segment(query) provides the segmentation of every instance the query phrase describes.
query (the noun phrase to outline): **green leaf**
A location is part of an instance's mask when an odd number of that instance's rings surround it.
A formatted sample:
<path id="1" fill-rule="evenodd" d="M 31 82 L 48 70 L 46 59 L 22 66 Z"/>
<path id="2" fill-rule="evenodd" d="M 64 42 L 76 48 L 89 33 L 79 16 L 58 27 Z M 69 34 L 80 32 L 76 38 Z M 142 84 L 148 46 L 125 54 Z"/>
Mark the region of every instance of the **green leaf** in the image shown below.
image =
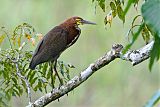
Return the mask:
<path id="1" fill-rule="evenodd" d="M 12 78 L 13 81 L 16 86 L 18 83 L 16 78 Z"/>
<path id="2" fill-rule="evenodd" d="M 49 75 L 51 75 L 51 71 L 49 70 L 47 74 L 47 75 L 46 79 L 49 80 L 51 76 Z"/>
<path id="3" fill-rule="evenodd" d="M 33 79 L 32 80 L 30 83 L 32 86 L 38 78 L 39 77 L 36 77 Z"/>
<path id="4" fill-rule="evenodd" d="M 70 73 L 69 75 L 70 71 L 69 68 L 67 67 L 69 66 L 65 66 L 67 79 L 70 80 Z"/>
<path id="5" fill-rule="evenodd" d="M 27 73 L 28 70 L 29 72 L 28 63 L 25 63 L 22 68 L 22 70 L 21 74 L 24 75 Z M 25 55 L 25 57 L 26 57 L 26 56 Z"/>
<path id="6" fill-rule="evenodd" d="M 9 104 L 9 100 L 7 96 L 6 97 L 6 92 L 2 89 L 0 89 L 0 107 L 10 107 Z"/>
<path id="7" fill-rule="evenodd" d="M 160 46 L 159 48 L 160 40 L 160 19 L 159 21 L 160 14 L 159 9 L 160 11 L 160 0 L 148 0 L 142 5 L 141 12 L 142 10 L 142 15 L 144 19 L 144 21 L 147 25 L 151 31 L 151 32 L 154 37 L 155 42 L 151 51 L 151 56 L 149 66 L 149 68 L 151 71 L 154 61 L 159 59 L 160 51 Z"/>
<path id="8" fill-rule="evenodd" d="M 132 28 L 134 25 L 136 24 L 134 24 L 136 20 L 138 20 L 139 17 L 141 17 L 141 15 L 136 15 L 133 20 L 132 23 Z"/>
<path id="9" fill-rule="evenodd" d="M 74 68 L 76 67 L 72 64 L 71 63 L 67 64 L 69 68 Z"/>
<path id="10" fill-rule="evenodd" d="M 9 80 L 9 73 L 7 72 L 9 72 L 7 68 L 5 67 L 2 73 L 3 73 L 3 77 L 8 80 Z"/>
<path id="11" fill-rule="evenodd" d="M 51 85 L 54 85 L 56 80 L 56 74 L 54 74 L 52 78 L 53 81 L 52 82 L 53 84 Z"/>
<path id="12" fill-rule="evenodd" d="M 38 79 L 38 88 L 42 93 L 42 83 L 40 79 Z"/>
<path id="13" fill-rule="evenodd" d="M 29 79 L 31 75 L 32 71 L 33 73 L 34 71 L 29 70 L 27 75 L 27 79 Z"/>
<path id="14" fill-rule="evenodd" d="M 27 93 L 27 89 L 25 81 L 21 79 L 22 84 L 21 84 Z"/>
<path id="15" fill-rule="evenodd" d="M 99 5 L 102 9 L 104 13 L 105 11 L 105 0 L 99 0 Z"/>
<path id="16" fill-rule="evenodd" d="M 21 96 L 23 94 L 23 90 L 22 87 L 18 86 L 18 89 Z"/>
<path id="17" fill-rule="evenodd" d="M 144 4 L 143 4 L 141 9 L 142 13 L 142 15 L 146 24 L 149 25 L 149 29 L 150 27 L 152 31 L 157 33 L 160 38 L 160 0 L 146 0 Z"/>
<path id="18" fill-rule="evenodd" d="M 114 2 L 110 2 L 111 11 L 112 10 L 114 10 L 115 12 L 116 8 L 116 4 L 115 6 Z"/>
<path id="19" fill-rule="evenodd" d="M 19 94 L 17 94 L 18 96 L 22 95 L 23 91 L 23 89 L 18 85 L 13 84 L 13 89 L 14 87 L 17 92 L 15 92 Z"/>
<path id="20" fill-rule="evenodd" d="M 143 25 L 142 23 L 138 29 L 138 31 L 134 34 L 133 35 L 132 42 L 125 47 L 123 51 L 123 53 L 127 53 L 126 52 L 134 43 L 137 39 L 143 28 L 145 24 L 143 22 Z"/>
<path id="21" fill-rule="evenodd" d="M 146 25 L 145 25 L 143 29 L 142 30 L 142 36 L 146 44 L 148 44 L 148 43 L 150 39 L 150 34 L 149 30 Z"/>
<path id="22" fill-rule="evenodd" d="M 5 34 L 4 34 L 0 36 L 0 46 L 1 44 L 4 40 L 5 38 Z"/>
<path id="23" fill-rule="evenodd" d="M 125 20 L 125 15 L 123 10 L 121 6 L 119 4 L 117 7 L 117 12 L 118 16 L 123 22 L 124 24 Z"/>
<path id="24" fill-rule="evenodd" d="M 38 80 L 38 84 L 35 86 L 33 90 L 35 91 L 40 90 L 42 93 L 42 84 L 39 78 Z"/>
<path id="25" fill-rule="evenodd" d="M 32 81 L 36 73 L 35 71 L 31 71 L 31 73 L 28 79 L 29 79 L 29 82 L 33 82 Z"/>
<path id="26" fill-rule="evenodd" d="M 13 88 L 13 96 L 17 96 L 16 95 L 20 96 L 20 95 L 17 89 Z"/>
<path id="27" fill-rule="evenodd" d="M 60 71 L 61 73 L 64 78 L 64 65 L 63 61 L 60 61 L 58 62 L 59 64 Z"/>
<path id="28" fill-rule="evenodd" d="M 19 37 L 17 41 L 18 43 L 19 48 L 21 44 L 21 37 Z"/>
<path id="29" fill-rule="evenodd" d="M 117 13 L 116 8 L 116 4 L 115 6 L 114 2 L 110 2 L 110 5 L 112 12 L 113 19 L 115 17 Z"/>
<path id="30" fill-rule="evenodd" d="M 119 0 L 114 0 L 116 5 L 116 6 L 121 5 L 121 1 Z"/>
<path id="31" fill-rule="evenodd" d="M 121 0 L 121 2 L 124 6 L 124 0 Z"/>
<path id="32" fill-rule="evenodd" d="M 9 99 L 10 101 L 12 94 L 12 88 L 8 88 L 10 89 L 6 90 L 6 95 L 7 99 Z"/>
<path id="33" fill-rule="evenodd" d="M 160 54 L 160 37 L 157 35 L 155 35 L 155 41 L 152 49 L 151 52 L 150 57 L 151 55 L 150 60 L 149 67 L 150 71 L 151 71 L 153 64 L 155 60 L 159 60 Z"/>
<path id="34" fill-rule="evenodd" d="M 124 14 L 125 16 L 131 6 L 132 4 L 133 3 L 137 0 L 128 0 L 127 6 L 126 6 L 124 10 Z"/>
<path id="35" fill-rule="evenodd" d="M 49 63 L 44 63 L 42 69 L 42 76 L 43 76 L 46 77 L 44 76 L 48 73 L 46 73 L 48 68 L 50 68 Z"/>

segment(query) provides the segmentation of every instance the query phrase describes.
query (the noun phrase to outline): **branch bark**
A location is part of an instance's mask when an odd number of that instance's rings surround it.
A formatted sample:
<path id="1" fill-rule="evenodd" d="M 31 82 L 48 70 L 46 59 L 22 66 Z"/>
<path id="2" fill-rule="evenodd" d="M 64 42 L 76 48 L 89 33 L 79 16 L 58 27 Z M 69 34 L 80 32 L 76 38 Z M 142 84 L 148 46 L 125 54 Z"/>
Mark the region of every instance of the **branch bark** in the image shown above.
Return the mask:
<path id="1" fill-rule="evenodd" d="M 51 91 L 53 92 L 48 93 L 41 97 L 31 104 L 26 107 L 42 107 L 59 98 L 68 93 L 72 90 L 77 87 L 90 77 L 91 75 L 106 65 L 110 64 L 109 63 L 117 58 L 120 58 L 124 60 L 129 61 L 134 65 L 138 64 L 145 60 L 149 58 L 150 54 L 150 50 L 152 49 L 153 45 L 154 42 L 152 40 L 152 42 L 138 50 L 130 51 L 132 50 L 127 51 L 126 54 L 122 54 L 123 46 L 119 44 L 113 45 L 111 50 L 105 54 L 105 55 L 101 57 L 93 63 L 89 65 L 86 69 L 65 84 L 58 88 L 55 88 Z"/>

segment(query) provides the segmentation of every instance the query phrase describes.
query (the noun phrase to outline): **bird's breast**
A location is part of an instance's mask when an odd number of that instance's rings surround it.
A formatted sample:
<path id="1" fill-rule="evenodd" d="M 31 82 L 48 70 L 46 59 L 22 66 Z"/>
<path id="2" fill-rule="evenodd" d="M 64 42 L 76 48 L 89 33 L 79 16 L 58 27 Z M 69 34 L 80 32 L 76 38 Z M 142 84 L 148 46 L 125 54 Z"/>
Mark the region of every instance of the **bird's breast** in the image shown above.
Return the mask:
<path id="1" fill-rule="evenodd" d="M 77 28 L 73 27 L 75 28 L 70 28 L 68 32 L 69 32 L 67 39 L 67 44 L 70 46 L 76 42 L 81 32 L 80 28 Z"/>

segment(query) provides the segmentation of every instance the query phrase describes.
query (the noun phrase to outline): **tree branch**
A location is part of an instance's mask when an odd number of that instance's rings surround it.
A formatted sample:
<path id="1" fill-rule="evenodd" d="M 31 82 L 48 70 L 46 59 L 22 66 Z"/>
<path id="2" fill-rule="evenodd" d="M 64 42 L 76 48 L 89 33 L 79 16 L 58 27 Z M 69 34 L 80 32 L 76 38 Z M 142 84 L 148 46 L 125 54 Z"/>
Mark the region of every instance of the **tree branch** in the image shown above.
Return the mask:
<path id="1" fill-rule="evenodd" d="M 26 77 L 20 74 L 22 73 L 19 71 L 19 68 L 18 63 L 15 63 L 17 71 L 18 72 L 16 72 L 19 77 L 23 80 L 24 80 L 27 87 L 27 91 L 29 100 L 29 104 L 31 104 L 31 89 L 30 84 Z"/>
<path id="2" fill-rule="evenodd" d="M 17 58 L 13 60 L 10 58 L 9 59 L 14 63 L 16 67 L 16 71 L 18 71 L 16 73 L 18 76 L 19 77 L 23 80 L 24 80 L 25 84 L 26 84 L 27 90 L 29 101 L 29 105 L 31 105 L 31 89 L 29 81 L 26 79 L 28 78 L 22 75 L 20 70 L 19 69 L 19 64 L 18 66 L 19 58 L 19 52 L 17 55 Z M 20 50 L 24 47 L 22 47 L 18 50 Z M 24 43 L 23 46 L 25 45 Z"/>
<path id="3" fill-rule="evenodd" d="M 123 46 L 119 44 L 113 45 L 111 50 L 105 54 L 105 55 L 101 57 L 96 61 L 94 63 L 90 64 L 88 68 L 87 68 L 78 75 L 76 76 L 65 84 L 58 88 L 54 88 L 52 91 L 52 92 L 46 94 L 40 98 L 38 99 L 33 103 L 27 106 L 28 107 L 42 107 L 59 98 L 66 94 L 72 90 L 77 87 L 86 80 L 95 72 L 106 65 L 107 65 L 112 61 L 117 58 L 120 58 L 124 60 L 129 61 L 134 65 L 138 64 L 143 61 L 149 58 L 150 52 L 150 51 L 152 48 L 154 42 L 152 42 L 142 48 L 138 50 L 130 51 L 126 52 L 126 54 L 122 55 Z"/>
<path id="4" fill-rule="evenodd" d="M 138 64 L 147 59 L 150 57 L 150 50 L 152 49 L 154 42 L 153 40 L 152 42 L 151 42 L 145 46 L 137 50 L 130 50 L 127 52 L 125 53 L 127 54 L 122 55 L 121 53 L 121 59 L 128 61 L 130 61 L 131 62 L 133 66 Z"/>

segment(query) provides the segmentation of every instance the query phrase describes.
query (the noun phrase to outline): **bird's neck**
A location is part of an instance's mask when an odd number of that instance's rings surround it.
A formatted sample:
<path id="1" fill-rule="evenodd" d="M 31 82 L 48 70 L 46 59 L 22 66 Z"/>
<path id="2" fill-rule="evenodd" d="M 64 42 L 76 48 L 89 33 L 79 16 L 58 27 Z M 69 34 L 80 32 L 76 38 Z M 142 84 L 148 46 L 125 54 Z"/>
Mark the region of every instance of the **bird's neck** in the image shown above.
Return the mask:
<path id="1" fill-rule="evenodd" d="M 59 25 L 62 29 L 63 29 L 72 34 L 68 34 L 70 35 L 76 36 L 77 34 L 78 33 L 79 33 L 81 29 L 75 24 L 71 23 L 67 23 L 65 22 Z M 74 35 L 74 34 L 75 34 L 76 35 Z"/>
<path id="2" fill-rule="evenodd" d="M 81 31 L 79 27 L 77 25 L 65 23 L 61 23 L 63 24 L 60 24 L 60 27 L 69 33 L 68 36 L 68 41 L 67 39 L 68 43 L 68 44 L 72 42 L 78 35 L 79 37 L 79 35 Z"/>

